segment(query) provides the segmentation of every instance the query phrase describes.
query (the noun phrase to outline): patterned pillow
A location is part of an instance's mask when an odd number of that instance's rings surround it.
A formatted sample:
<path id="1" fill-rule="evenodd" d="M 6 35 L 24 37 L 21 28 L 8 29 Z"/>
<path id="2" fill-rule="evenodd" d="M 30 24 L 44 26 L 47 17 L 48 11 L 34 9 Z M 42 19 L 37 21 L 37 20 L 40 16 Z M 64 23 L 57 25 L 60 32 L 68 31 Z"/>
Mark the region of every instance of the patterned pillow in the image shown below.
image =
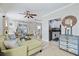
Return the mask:
<path id="1" fill-rule="evenodd" d="M 15 34 L 10 34 L 9 37 L 10 40 L 16 40 L 16 38 Z"/>
<path id="2" fill-rule="evenodd" d="M 15 48 L 19 46 L 17 43 L 17 40 L 5 40 L 4 43 L 5 47 L 8 48 Z"/>

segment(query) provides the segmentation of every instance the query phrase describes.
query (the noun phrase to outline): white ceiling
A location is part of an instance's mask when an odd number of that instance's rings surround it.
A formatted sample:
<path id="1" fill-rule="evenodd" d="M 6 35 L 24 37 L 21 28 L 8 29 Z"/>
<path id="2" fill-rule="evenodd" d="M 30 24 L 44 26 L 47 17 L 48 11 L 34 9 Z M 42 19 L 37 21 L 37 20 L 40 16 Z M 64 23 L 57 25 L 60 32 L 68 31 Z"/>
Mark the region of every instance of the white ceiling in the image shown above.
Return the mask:
<path id="1" fill-rule="evenodd" d="M 1 13 L 5 12 L 8 16 L 12 16 L 16 17 L 17 15 L 23 17 L 23 15 L 19 15 L 19 13 L 22 13 L 26 10 L 30 10 L 34 13 L 37 13 L 38 16 L 42 16 L 47 14 L 58 9 L 63 7 L 69 4 L 70 3 L 8 3 L 10 4 L 6 3 L 0 3 L 0 11 Z M 18 18 L 20 18 L 19 16 Z M 16 15 L 15 16 L 15 14 L 16 14 Z"/>

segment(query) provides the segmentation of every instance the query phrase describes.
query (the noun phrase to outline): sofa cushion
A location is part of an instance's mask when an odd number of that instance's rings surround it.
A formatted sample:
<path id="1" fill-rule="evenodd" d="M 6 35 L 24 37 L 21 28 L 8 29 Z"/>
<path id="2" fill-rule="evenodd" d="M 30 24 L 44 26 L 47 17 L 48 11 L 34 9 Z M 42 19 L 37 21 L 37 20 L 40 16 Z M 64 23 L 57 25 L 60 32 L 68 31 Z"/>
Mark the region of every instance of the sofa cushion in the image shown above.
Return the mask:
<path id="1" fill-rule="evenodd" d="M 0 38 L 0 46 L 1 50 L 4 50 L 5 49 L 4 42 L 4 38 Z"/>
<path id="2" fill-rule="evenodd" d="M 21 46 L 21 47 L 10 49 L 1 51 L 4 52 L 6 56 L 26 56 L 27 54 L 27 47 L 25 46 Z"/>
<path id="3" fill-rule="evenodd" d="M 25 45 L 26 44 L 28 48 L 28 50 L 30 50 L 34 49 L 38 47 L 42 44 L 39 40 L 34 39 L 26 41 Z"/>

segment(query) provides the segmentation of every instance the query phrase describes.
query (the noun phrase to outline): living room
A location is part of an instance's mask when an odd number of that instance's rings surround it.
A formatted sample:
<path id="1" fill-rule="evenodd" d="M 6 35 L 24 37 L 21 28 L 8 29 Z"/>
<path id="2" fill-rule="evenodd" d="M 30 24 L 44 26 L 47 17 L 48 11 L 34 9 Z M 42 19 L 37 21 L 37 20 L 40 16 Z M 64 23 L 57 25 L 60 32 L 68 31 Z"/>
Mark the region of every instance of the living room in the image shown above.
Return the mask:
<path id="1" fill-rule="evenodd" d="M 60 47 L 62 45 L 58 44 L 63 42 L 60 41 L 62 38 L 63 40 L 67 38 L 64 37 L 68 37 L 74 40 L 75 39 L 77 38 L 78 40 L 79 33 L 78 28 L 79 28 L 78 24 L 79 24 L 78 18 L 79 12 L 78 13 L 79 7 L 78 9 L 79 5 L 79 4 L 73 3 L 35 3 L 37 4 L 33 3 L 0 3 L 0 53 L 3 57 L 4 55 L 7 56 L 74 56 L 79 55 L 78 51 L 79 53 L 79 48 L 75 49 L 76 50 L 71 49 L 70 47 L 69 45 L 69 48 L 68 46 L 68 44 L 67 44 L 63 47 L 64 46 Z M 50 37 L 50 32 L 52 33 L 51 38 Z M 64 48 L 66 45 L 68 48 L 66 48 Z M 68 19 L 68 20 L 66 23 L 65 21 Z M 63 43 L 64 45 L 66 42 Z M 70 49 L 69 50 L 67 49 L 70 48 Z M 51 21 L 52 19 L 52 23 Z M 54 30 L 52 30 L 53 28 Z M 54 33 L 52 32 L 54 31 Z M 53 39 L 54 37 L 54 41 Z M 71 47 L 72 45 L 73 45 L 72 43 Z M 72 37 L 74 38 L 71 38 Z M 67 42 L 68 43 L 68 41 Z"/>

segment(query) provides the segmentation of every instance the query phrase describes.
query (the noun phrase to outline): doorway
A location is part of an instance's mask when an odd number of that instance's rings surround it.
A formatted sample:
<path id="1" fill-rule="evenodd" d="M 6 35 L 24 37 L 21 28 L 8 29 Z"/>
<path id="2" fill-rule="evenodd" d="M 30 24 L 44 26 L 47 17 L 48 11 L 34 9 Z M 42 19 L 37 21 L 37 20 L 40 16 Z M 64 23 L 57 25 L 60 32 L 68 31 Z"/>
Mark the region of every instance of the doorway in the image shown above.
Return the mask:
<path id="1" fill-rule="evenodd" d="M 59 19 L 51 19 L 53 20 L 49 20 L 49 41 L 59 41 L 59 37 L 61 34 L 61 20 Z"/>

